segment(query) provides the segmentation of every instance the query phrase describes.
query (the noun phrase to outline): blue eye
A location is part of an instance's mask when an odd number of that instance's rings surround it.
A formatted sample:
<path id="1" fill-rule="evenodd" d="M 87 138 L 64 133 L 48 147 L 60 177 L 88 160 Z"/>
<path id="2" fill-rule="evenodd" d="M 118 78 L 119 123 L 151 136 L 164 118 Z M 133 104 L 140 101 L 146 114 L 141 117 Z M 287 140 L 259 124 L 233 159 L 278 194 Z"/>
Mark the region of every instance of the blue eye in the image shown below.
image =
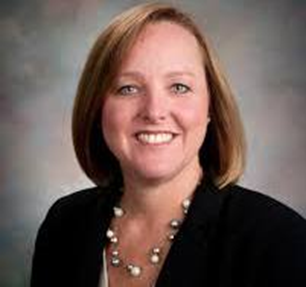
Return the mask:
<path id="1" fill-rule="evenodd" d="M 122 95 L 130 95 L 134 94 L 138 92 L 138 88 L 136 86 L 130 85 L 125 85 L 123 86 L 122 86 L 117 90 L 117 94 Z"/>
<path id="2" fill-rule="evenodd" d="M 171 86 L 171 90 L 176 94 L 183 94 L 187 93 L 191 90 L 187 85 L 180 83 L 176 83 Z"/>

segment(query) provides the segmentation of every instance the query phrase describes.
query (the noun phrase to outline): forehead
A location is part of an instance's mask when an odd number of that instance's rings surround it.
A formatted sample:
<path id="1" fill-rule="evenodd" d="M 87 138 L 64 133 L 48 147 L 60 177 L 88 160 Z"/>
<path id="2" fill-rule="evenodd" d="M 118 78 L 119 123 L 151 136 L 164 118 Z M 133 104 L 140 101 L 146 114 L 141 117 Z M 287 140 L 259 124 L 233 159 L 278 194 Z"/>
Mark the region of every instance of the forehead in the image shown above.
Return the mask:
<path id="1" fill-rule="evenodd" d="M 197 44 L 197 41 L 193 34 L 185 27 L 181 24 L 172 21 L 168 21 L 164 20 L 146 24 L 143 28 L 136 39 L 135 43 L 136 42 L 139 44 L 146 41 L 150 40 L 156 40 L 160 39 L 166 41 L 173 41 L 186 40 L 194 43 L 189 44 Z"/>
<path id="2" fill-rule="evenodd" d="M 203 60 L 200 46 L 196 38 L 188 29 L 177 23 L 166 21 L 147 24 L 133 42 L 129 50 L 123 59 L 121 68 L 124 69 L 130 66 L 139 66 L 153 64 L 163 63 L 166 61 L 170 64 L 179 65 L 185 62 L 185 66 L 189 63 L 190 67 L 196 63 L 202 66 Z"/>

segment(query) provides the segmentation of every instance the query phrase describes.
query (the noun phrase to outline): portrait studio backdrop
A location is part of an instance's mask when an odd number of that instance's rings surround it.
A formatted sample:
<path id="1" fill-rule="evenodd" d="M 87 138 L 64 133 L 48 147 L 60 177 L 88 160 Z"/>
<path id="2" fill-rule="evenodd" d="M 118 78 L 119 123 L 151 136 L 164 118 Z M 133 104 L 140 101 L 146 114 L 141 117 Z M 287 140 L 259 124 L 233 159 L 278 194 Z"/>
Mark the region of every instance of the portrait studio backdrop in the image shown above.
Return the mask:
<path id="1" fill-rule="evenodd" d="M 0 207 L 0 286 L 6 287 L 29 286 L 29 277 L 34 241 L 38 227 L 51 204 L 61 196 L 91 185 L 82 173 L 76 161 L 73 150 L 70 131 L 72 106 L 78 80 L 89 49 L 100 31 L 114 15 L 128 7 L 145 1 L 51 0 L 1 1 L 0 17 L 1 31 L 1 71 L 0 126 L 1 130 Z M 270 195 L 289 205 L 306 217 L 306 151 L 306 93 L 306 67 L 305 62 L 306 40 L 305 34 L 306 22 L 306 2 L 291 0 L 187 0 L 169 2 L 177 3 L 195 15 L 198 23 L 207 31 L 227 74 L 240 107 L 245 125 L 248 144 L 248 163 L 246 172 L 241 184 Z"/>

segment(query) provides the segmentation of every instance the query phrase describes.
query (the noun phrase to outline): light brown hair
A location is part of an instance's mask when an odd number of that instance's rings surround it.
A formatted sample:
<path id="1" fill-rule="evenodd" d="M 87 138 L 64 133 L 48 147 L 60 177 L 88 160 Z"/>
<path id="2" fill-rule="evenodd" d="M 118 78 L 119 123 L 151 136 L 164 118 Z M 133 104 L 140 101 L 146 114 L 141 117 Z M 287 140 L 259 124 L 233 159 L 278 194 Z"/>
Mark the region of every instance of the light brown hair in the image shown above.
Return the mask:
<path id="1" fill-rule="evenodd" d="M 139 34 L 147 24 L 163 21 L 169 21 L 182 26 L 195 36 L 203 55 L 203 67 L 206 73 L 210 97 L 210 121 L 205 139 L 199 153 L 200 161 L 205 173 L 209 175 L 215 184 L 220 187 L 237 182 L 243 172 L 245 164 L 245 144 L 243 128 L 238 109 L 230 88 L 218 65 L 217 61 L 207 41 L 194 22 L 187 14 L 170 5 L 155 3 L 151 4 L 143 4 L 130 9 L 117 16 L 101 34 L 96 41 L 88 57 L 79 83 L 74 105 L 72 124 L 73 143 L 79 163 L 84 171 L 91 180 L 98 185 L 104 185 L 113 182 L 122 182 L 122 175 L 118 161 L 108 148 L 104 140 L 101 125 L 101 115 L 103 98 L 112 86 L 121 64 Z"/>

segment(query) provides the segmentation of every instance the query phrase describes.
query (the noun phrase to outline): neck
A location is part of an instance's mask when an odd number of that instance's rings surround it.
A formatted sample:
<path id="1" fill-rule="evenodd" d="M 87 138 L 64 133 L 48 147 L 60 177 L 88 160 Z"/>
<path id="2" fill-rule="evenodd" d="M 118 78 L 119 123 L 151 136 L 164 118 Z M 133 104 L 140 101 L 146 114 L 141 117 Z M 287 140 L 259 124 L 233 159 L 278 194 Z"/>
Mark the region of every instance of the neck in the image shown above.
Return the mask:
<path id="1" fill-rule="evenodd" d="M 202 171 L 201 167 L 198 163 L 197 166 L 181 173 L 171 179 L 152 183 L 152 181 L 138 181 L 134 178 L 124 177 L 124 192 L 121 204 L 129 213 L 134 219 L 140 219 L 143 221 L 150 222 L 150 224 L 160 224 L 156 221 L 162 221 L 172 217 L 176 212 L 180 212 L 180 206 L 184 199 L 191 197 L 197 185 L 202 177 Z"/>

